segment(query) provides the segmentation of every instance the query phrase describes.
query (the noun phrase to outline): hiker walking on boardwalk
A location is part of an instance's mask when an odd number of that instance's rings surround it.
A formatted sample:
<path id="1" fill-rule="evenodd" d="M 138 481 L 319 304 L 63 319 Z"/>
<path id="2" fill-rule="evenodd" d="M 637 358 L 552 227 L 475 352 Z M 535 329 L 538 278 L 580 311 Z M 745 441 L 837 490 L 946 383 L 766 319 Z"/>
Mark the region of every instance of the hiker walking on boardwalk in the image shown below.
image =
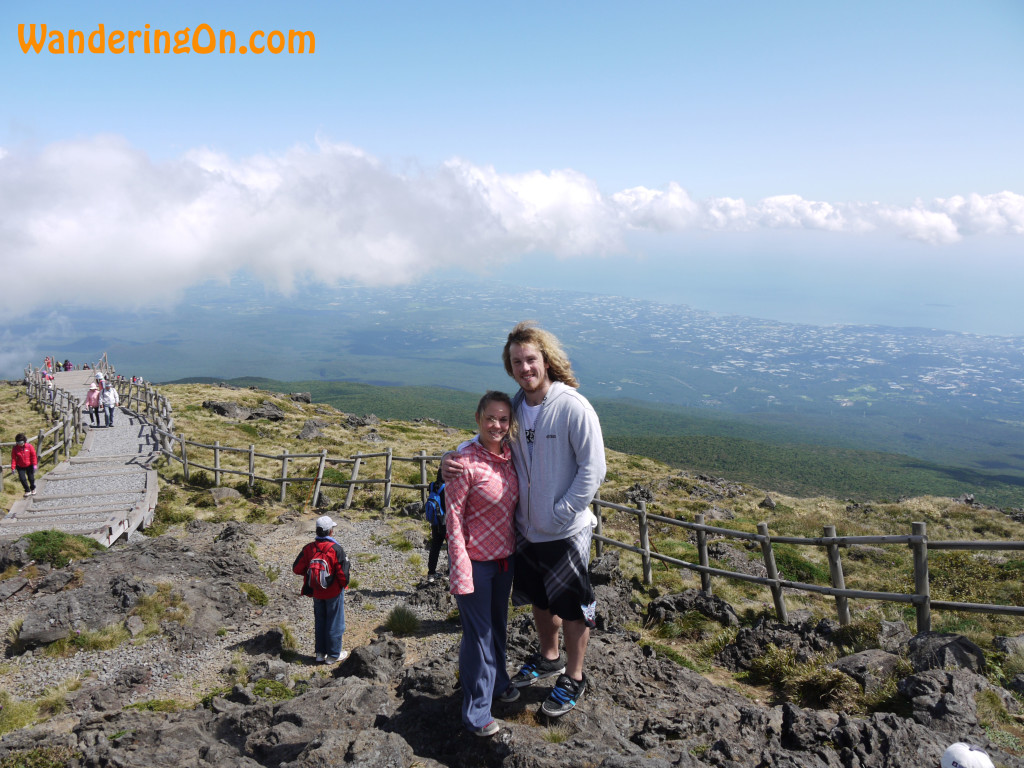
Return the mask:
<path id="1" fill-rule="evenodd" d="M 24 498 L 36 494 L 35 474 L 38 468 L 38 457 L 34 446 L 27 442 L 27 436 L 23 433 L 18 433 L 15 438 L 16 443 L 11 452 L 11 465 L 12 471 L 16 471 L 24 490 Z"/>
<path id="2" fill-rule="evenodd" d="M 85 403 L 90 419 L 90 423 L 94 426 L 99 426 L 99 415 L 101 388 L 98 382 L 91 383 L 85 399 Z"/>
<path id="3" fill-rule="evenodd" d="M 349 561 L 343 547 L 331 536 L 337 524 L 327 515 L 317 518 L 315 540 L 304 546 L 293 564 L 293 572 L 304 577 L 302 594 L 313 598 L 315 646 L 316 662 L 329 664 L 338 663 L 350 654 L 342 648 L 345 627 L 344 606 L 344 589 L 348 586 L 350 571 Z"/>
<path id="4" fill-rule="evenodd" d="M 490 736 L 500 730 L 490 713 L 493 699 L 509 702 L 519 698 L 519 691 L 511 684 L 506 668 L 507 617 L 514 570 L 512 556 L 515 550 L 514 514 L 519 495 L 518 481 L 507 438 L 516 431 L 511 400 L 506 393 L 488 391 L 480 401 L 474 416 L 480 432 L 459 455 L 464 471 L 446 485 L 446 515 L 450 572 L 450 591 L 456 597 L 463 630 L 459 656 L 460 679 L 463 693 L 462 718 L 469 732 L 482 736 Z"/>
<path id="5" fill-rule="evenodd" d="M 114 422 L 114 413 L 115 409 L 119 404 L 119 395 L 115 387 L 108 381 L 103 381 L 102 387 L 103 387 L 100 397 L 100 404 L 104 407 L 105 415 L 105 427 L 112 427 Z"/>
<path id="6" fill-rule="evenodd" d="M 554 676 L 557 681 L 539 711 L 550 717 L 560 717 L 573 709 L 588 687 L 583 668 L 590 630 L 595 626 L 596 604 L 588 573 L 592 529 L 597 520 L 588 508 L 606 473 L 603 439 L 598 418 L 590 403 L 577 392 L 578 382 L 556 336 L 527 322 L 521 322 L 509 333 L 503 352 L 504 367 L 521 387 L 513 399 L 513 410 L 520 429 L 510 444 L 519 484 L 519 499 L 516 512 L 517 546 L 512 599 L 514 604 L 532 604 L 540 649 L 510 680 L 518 688 Z M 462 469 L 462 456 L 447 456 L 443 462 L 446 481 L 451 482 Z M 565 654 L 559 652 L 559 629 L 564 634 Z"/>

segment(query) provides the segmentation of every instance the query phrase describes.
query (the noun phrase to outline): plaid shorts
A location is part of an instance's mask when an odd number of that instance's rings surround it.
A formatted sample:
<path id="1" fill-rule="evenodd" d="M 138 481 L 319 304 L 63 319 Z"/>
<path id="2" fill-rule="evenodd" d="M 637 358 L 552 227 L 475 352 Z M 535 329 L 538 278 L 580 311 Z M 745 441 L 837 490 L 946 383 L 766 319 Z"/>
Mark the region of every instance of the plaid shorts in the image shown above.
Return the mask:
<path id="1" fill-rule="evenodd" d="M 546 542 L 531 543 L 520 537 L 517 543 L 512 598 L 513 605 L 531 605 L 551 612 L 564 620 L 582 620 L 591 628 L 595 627 L 596 603 L 588 572 L 592 529 L 588 526 L 570 538 Z"/>

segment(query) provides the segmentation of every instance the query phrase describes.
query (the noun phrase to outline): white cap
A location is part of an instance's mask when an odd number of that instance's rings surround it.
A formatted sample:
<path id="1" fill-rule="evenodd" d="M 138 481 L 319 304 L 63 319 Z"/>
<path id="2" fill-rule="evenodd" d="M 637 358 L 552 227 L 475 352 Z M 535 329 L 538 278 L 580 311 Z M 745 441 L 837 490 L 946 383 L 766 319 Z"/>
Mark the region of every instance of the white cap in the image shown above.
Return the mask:
<path id="1" fill-rule="evenodd" d="M 336 523 L 327 515 L 319 517 L 316 521 L 316 527 L 321 530 L 329 531 L 335 527 Z"/>
<path id="2" fill-rule="evenodd" d="M 941 760 L 941 768 L 994 768 L 994 764 L 985 751 L 979 747 L 961 742 L 956 742 L 948 747 Z"/>

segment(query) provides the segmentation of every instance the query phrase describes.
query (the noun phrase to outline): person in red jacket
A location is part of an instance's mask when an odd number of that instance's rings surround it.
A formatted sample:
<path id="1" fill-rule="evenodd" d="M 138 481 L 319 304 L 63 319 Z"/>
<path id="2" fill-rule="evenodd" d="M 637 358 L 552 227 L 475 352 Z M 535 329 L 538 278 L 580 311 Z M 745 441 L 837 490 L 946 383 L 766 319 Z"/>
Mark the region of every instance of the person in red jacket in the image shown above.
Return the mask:
<path id="1" fill-rule="evenodd" d="M 16 471 L 24 490 L 25 498 L 36 494 L 35 473 L 38 467 L 38 460 L 35 448 L 27 442 L 26 434 L 20 433 L 16 435 L 16 444 L 11 453 L 12 461 L 11 465 L 12 471 Z"/>
<path id="2" fill-rule="evenodd" d="M 348 657 L 349 653 L 342 648 L 345 625 L 344 610 L 344 590 L 348 585 L 350 564 L 343 548 L 332 536 L 336 523 L 326 514 L 316 520 L 316 539 L 304 546 L 293 564 L 293 572 L 304 577 L 302 593 L 313 598 L 316 662 L 330 664 L 337 663 Z"/>

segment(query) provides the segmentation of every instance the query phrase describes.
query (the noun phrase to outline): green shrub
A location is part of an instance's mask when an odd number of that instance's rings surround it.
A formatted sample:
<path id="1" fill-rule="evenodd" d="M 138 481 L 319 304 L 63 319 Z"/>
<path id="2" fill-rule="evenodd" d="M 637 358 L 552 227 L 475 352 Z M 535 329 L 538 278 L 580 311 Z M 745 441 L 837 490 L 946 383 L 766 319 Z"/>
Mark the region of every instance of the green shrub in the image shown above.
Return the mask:
<path id="1" fill-rule="evenodd" d="M 407 605 L 400 605 L 393 608 L 388 615 L 384 623 L 384 628 L 399 636 L 406 636 L 414 634 L 420 629 L 421 622 L 414 612 Z"/>
<path id="2" fill-rule="evenodd" d="M 141 618 L 145 626 L 142 636 L 150 636 L 159 632 L 159 626 L 162 621 L 176 621 L 180 623 L 185 623 L 190 615 L 190 609 L 180 593 L 174 592 L 170 584 L 163 583 L 157 585 L 156 591 L 152 594 L 141 595 L 131 613 Z"/>
<path id="3" fill-rule="evenodd" d="M 283 683 L 276 680 L 262 679 L 257 681 L 253 687 L 253 692 L 259 697 L 276 701 L 282 701 L 292 699 L 296 694 Z"/>
<path id="4" fill-rule="evenodd" d="M 250 583 L 243 582 L 238 585 L 251 603 L 258 606 L 265 606 L 269 604 L 269 599 L 265 592 L 258 586 Z"/>
<path id="5" fill-rule="evenodd" d="M 200 470 L 198 471 L 190 472 L 188 484 L 194 487 L 206 489 L 212 488 L 214 484 L 213 478 L 204 470 Z"/>
<path id="6" fill-rule="evenodd" d="M 37 561 L 46 562 L 56 568 L 63 568 L 73 560 L 83 559 L 91 556 L 103 547 L 93 539 L 54 530 L 45 530 L 29 533 L 24 537 L 30 541 L 27 551 L 28 556 Z"/>

